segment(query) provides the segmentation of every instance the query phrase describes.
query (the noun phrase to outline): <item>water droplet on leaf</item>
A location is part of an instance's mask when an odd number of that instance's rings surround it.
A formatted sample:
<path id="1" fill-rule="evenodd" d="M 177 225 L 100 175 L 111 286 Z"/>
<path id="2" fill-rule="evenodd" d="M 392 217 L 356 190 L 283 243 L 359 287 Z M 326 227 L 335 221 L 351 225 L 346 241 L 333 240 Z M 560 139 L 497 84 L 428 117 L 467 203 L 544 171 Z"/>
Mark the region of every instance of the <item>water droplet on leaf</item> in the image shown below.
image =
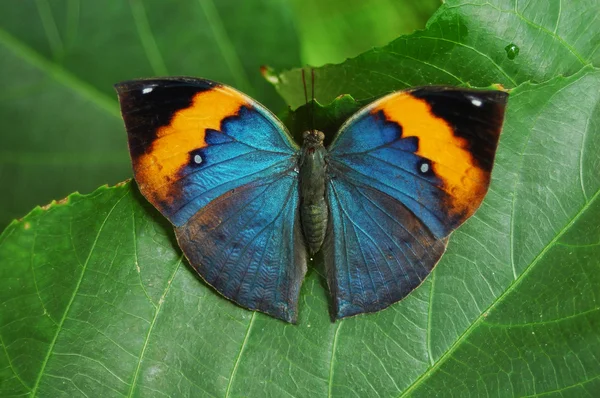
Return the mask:
<path id="1" fill-rule="evenodd" d="M 512 43 L 505 47 L 505 49 L 507 56 L 510 60 L 512 60 L 518 56 L 520 50 L 519 47 Z"/>

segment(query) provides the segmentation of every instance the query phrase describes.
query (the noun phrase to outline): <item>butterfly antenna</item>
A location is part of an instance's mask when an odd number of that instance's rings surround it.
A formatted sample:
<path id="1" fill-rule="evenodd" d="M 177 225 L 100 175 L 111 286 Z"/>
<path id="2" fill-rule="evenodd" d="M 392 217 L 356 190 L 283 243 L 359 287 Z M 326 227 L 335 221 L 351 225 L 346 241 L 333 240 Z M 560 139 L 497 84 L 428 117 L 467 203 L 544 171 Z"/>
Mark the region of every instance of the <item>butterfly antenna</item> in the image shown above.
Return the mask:
<path id="1" fill-rule="evenodd" d="M 308 104 L 307 85 L 306 84 L 305 74 L 305 71 L 306 70 L 302 69 L 302 79 L 304 91 L 305 100 L 305 104 Z"/>
<path id="2" fill-rule="evenodd" d="M 314 70 L 315 69 L 311 68 L 311 90 L 312 102 L 311 106 L 312 126 L 313 131 L 315 127 L 315 77 Z"/>

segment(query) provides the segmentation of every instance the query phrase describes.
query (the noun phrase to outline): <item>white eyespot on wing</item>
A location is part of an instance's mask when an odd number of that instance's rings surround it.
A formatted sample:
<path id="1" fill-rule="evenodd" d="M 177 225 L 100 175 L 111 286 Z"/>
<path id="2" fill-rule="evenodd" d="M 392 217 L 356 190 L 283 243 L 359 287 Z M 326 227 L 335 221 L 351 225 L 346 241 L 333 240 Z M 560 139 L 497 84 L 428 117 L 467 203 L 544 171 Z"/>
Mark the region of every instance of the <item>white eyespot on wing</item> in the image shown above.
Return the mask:
<path id="1" fill-rule="evenodd" d="M 194 162 L 197 164 L 201 164 L 203 161 L 202 157 L 198 154 L 197 153 L 194 157 Z"/>
<path id="2" fill-rule="evenodd" d="M 471 97 L 471 103 L 475 106 L 477 107 L 481 107 L 483 103 L 482 100 L 475 97 Z"/>
<path id="3" fill-rule="evenodd" d="M 424 162 L 420 165 L 420 169 L 421 173 L 427 173 L 429 170 L 429 164 L 425 162 Z"/>
<path id="4" fill-rule="evenodd" d="M 142 94 L 147 94 L 152 92 L 154 88 L 152 87 L 146 87 L 142 89 Z"/>

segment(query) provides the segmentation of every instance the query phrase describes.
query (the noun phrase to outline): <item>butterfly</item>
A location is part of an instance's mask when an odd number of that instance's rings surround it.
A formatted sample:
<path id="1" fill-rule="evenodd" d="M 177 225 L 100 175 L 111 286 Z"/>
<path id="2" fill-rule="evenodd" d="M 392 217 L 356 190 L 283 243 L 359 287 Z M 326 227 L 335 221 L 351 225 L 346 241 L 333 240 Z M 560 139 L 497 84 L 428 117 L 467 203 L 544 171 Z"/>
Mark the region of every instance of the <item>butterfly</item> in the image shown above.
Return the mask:
<path id="1" fill-rule="evenodd" d="M 316 130 L 305 131 L 301 145 L 294 142 L 283 123 L 262 105 L 231 87 L 205 79 L 177 77 L 126 81 L 116 84 L 136 182 L 142 194 L 174 225 L 178 244 L 196 272 L 223 296 L 241 306 L 292 323 L 297 323 L 299 293 L 307 268 L 307 257 L 322 252 L 327 282 L 333 302 L 333 319 L 379 311 L 404 298 L 428 276 L 446 249 L 449 234 L 476 212 L 487 191 L 508 97 L 507 92 L 446 87 L 421 87 L 391 93 L 362 108 L 344 123 L 326 149 L 323 144 L 324 134 Z"/>

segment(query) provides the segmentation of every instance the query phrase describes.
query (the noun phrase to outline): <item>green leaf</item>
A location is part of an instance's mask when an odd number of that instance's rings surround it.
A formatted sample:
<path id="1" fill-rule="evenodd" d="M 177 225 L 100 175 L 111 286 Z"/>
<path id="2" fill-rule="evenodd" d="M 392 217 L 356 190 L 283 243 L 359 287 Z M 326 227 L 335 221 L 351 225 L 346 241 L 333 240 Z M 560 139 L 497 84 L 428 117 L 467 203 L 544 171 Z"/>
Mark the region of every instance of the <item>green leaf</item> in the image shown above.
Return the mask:
<path id="1" fill-rule="evenodd" d="M 140 195 L 132 184 L 100 189 L 88 196 L 71 195 L 66 202 L 37 209 L 20 221 L 12 223 L 0 237 L 0 395 L 5 396 L 287 396 L 524 396 L 528 395 L 593 396 L 600 388 L 600 303 L 597 296 L 600 289 L 600 182 L 598 154 L 600 147 L 600 70 L 588 67 L 570 77 L 559 77 L 540 85 L 526 84 L 512 91 L 490 191 L 478 213 L 452 235 L 448 250 L 431 276 L 405 300 L 381 312 L 329 323 L 326 289 L 313 269 L 302 287 L 299 326 L 286 324 L 264 315 L 247 311 L 225 300 L 197 278 L 176 247 L 171 227 Z"/>
<path id="2" fill-rule="evenodd" d="M 240 1 L 186 0 L 174 4 L 160 0 L 100 1 L 54 0 L 0 1 L 0 118 L 3 124 L 3 133 L 0 138 L 0 183 L 12 192 L 0 201 L 0 228 L 40 203 L 46 203 L 76 190 L 88 192 L 102 184 L 119 182 L 131 175 L 131 168 L 113 84 L 122 80 L 160 75 L 185 75 L 200 76 L 230 84 L 272 107 L 281 107 L 283 103 L 273 88 L 259 73 L 260 65 L 267 63 L 277 67 L 291 67 L 300 63 L 300 51 L 289 5 L 271 0 Z"/>
<path id="3" fill-rule="evenodd" d="M 329 65 L 315 69 L 315 96 L 321 103 L 328 103 L 340 94 L 349 94 L 359 101 L 366 102 L 392 91 L 420 85 L 442 84 L 485 87 L 498 82 L 509 89 L 527 81 L 542 82 L 558 75 L 571 75 L 587 65 L 600 66 L 600 26 L 596 20 L 598 5 L 595 1 L 574 0 L 569 2 L 540 0 L 519 1 L 511 0 L 447 0 L 427 24 L 427 29 L 397 39 L 384 47 L 374 49 L 338 65 Z M 295 108 L 305 103 L 301 70 L 295 69 L 273 75 L 271 79 L 288 104 Z"/>

